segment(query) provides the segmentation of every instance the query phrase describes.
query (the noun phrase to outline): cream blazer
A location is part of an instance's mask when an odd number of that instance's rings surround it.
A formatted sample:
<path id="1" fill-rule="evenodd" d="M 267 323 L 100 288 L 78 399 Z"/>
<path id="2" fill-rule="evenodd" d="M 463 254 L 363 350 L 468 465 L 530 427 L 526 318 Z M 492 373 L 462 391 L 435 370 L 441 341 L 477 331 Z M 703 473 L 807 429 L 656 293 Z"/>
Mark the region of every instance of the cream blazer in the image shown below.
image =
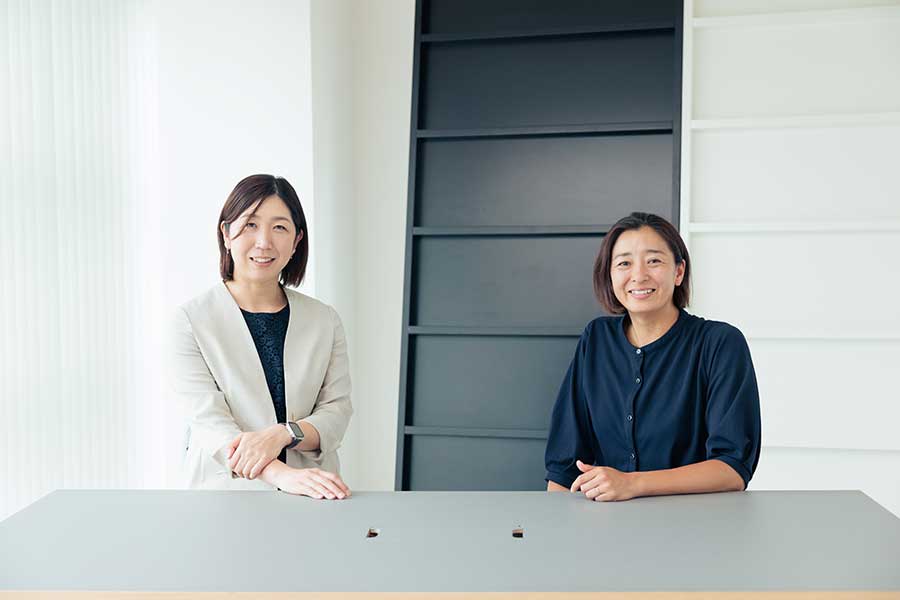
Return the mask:
<path id="1" fill-rule="evenodd" d="M 276 423 L 274 407 L 257 350 L 239 307 L 224 284 L 220 283 L 207 292 L 183 305 L 176 312 L 171 366 L 174 391 L 188 422 L 190 434 L 184 463 L 187 487 L 217 489 L 273 489 L 261 480 L 249 480 L 233 476 L 227 465 L 227 445 L 242 431 L 257 431 Z M 317 467 L 337 473 L 340 467 L 337 453 L 352 413 L 350 394 L 351 389 L 346 341 L 341 322 L 333 308 L 294 290 L 284 288 L 290 307 L 290 314 L 284 349 L 285 395 L 287 418 L 293 421 L 305 420 L 316 428 L 320 436 L 320 451 L 287 450 L 287 465 L 300 468 Z"/>

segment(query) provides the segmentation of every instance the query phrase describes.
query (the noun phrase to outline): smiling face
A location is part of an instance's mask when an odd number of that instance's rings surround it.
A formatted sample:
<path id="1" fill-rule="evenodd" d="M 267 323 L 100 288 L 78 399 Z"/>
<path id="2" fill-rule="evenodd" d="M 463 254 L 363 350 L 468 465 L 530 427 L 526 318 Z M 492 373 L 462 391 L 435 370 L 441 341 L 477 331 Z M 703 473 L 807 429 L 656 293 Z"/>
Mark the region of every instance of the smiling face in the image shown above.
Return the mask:
<path id="1" fill-rule="evenodd" d="M 280 273 L 288 263 L 303 235 L 303 231 L 297 231 L 288 208 L 284 201 L 275 194 L 246 209 L 233 223 L 220 225 L 223 234 L 225 247 L 229 249 L 234 265 L 233 277 L 235 281 L 257 283 L 278 282 Z"/>
<path id="2" fill-rule="evenodd" d="M 613 291 L 618 300 L 630 314 L 639 314 L 643 317 L 651 317 L 656 314 L 663 314 L 676 308 L 673 301 L 674 288 L 681 284 L 684 276 L 685 266 L 684 261 L 676 263 L 674 255 L 665 240 L 652 227 L 644 226 L 637 229 L 627 230 L 620 234 L 613 247 L 610 274 Z"/>

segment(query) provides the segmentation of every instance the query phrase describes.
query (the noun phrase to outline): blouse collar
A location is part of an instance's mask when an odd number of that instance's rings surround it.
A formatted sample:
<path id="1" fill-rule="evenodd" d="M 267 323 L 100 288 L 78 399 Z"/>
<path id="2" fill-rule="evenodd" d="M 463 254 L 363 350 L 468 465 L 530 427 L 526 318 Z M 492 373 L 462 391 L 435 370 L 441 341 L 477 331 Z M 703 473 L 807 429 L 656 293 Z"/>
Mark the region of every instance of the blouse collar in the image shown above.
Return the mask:
<path id="1" fill-rule="evenodd" d="M 640 347 L 641 352 L 649 352 L 663 347 L 669 344 L 672 339 L 676 338 L 687 320 L 688 315 L 684 309 L 679 309 L 678 317 L 675 323 L 658 339 L 650 343 Z M 626 320 L 628 317 L 627 312 L 619 321 L 619 326 L 618 326 L 620 341 L 624 349 L 632 352 L 638 349 L 628 340 L 625 329 Z"/>

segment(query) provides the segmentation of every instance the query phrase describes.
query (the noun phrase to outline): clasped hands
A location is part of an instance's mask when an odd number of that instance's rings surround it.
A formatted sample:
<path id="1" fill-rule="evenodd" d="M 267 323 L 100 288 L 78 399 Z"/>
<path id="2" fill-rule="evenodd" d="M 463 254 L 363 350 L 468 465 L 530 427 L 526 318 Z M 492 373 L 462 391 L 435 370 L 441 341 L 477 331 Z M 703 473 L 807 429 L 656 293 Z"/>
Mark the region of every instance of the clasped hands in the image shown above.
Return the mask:
<path id="1" fill-rule="evenodd" d="M 268 470 L 271 475 L 264 478 L 284 492 L 308 496 L 314 498 L 342 499 L 350 496 L 350 491 L 339 475 L 316 468 L 297 469 L 275 460 L 283 449 L 291 442 L 291 437 L 284 425 L 277 424 L 256 432 L 241 432 L 228 446 L 228 466 L 236 475 L 254 480 Z"/>
<path id="2" fill-rule="evenodd" d="M 571 492 L 581 491 L 588 499 L 596 501 L 618 501 L 631 499 L 637 496 L 637 492 L 635 484 L 635 473 L 627 473 L 608 467 L 588 465 L 577 459 L 576 465 L 582 474 L 576 478 L 570 489 Z"/>
<path id="3" fill-rule="evenodd" d="M 240 434 L 229 444 L 228 467 L 239 476 L 253 479 L 259 476 L 291 441 L 290 435 L 281 424 L 271 426 L 259 432 L 245 432 Z M 579 460 L 575 464 L 582 473 L 572 484 L 570 492 L 583 492 L 586 498 L 597 501 L 618 501 L 631 499 L 637 495 L 634 474 L 619 471 L 614 468 L 588 465 Z M 276 461 L 280 466 L 273 478 L 276 486 L 283 491 L 315 498 L 341 499 L 350 496 L 350 490 L 338 475 L 319 469 L 295 469 Z"/>

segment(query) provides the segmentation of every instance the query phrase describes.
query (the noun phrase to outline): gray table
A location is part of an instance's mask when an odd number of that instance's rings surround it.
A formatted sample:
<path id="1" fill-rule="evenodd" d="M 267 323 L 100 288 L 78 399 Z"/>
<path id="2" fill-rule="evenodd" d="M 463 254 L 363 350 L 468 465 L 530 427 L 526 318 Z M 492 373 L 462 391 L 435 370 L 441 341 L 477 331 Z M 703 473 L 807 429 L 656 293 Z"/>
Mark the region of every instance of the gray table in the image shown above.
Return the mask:
<path id="1" fill-rule="evenodd" d="M 358 492 L 346 501 L 319 501 L 272 492 L 166 491 L 56 491 L 0 523 L 0 590 L 241 591 L 423 591 L 724 591 L 877 590 L 900 591 L 900 520 L 860 492 L 754 492 L 647 498 L 618 503 L 593 503 L 576 494 L 477 492 Z M 377 537 L 367 537 L 370 528 L 379 530 Z M 512 536 L 515 528 L 523 529 L 522 537 Z"/>

